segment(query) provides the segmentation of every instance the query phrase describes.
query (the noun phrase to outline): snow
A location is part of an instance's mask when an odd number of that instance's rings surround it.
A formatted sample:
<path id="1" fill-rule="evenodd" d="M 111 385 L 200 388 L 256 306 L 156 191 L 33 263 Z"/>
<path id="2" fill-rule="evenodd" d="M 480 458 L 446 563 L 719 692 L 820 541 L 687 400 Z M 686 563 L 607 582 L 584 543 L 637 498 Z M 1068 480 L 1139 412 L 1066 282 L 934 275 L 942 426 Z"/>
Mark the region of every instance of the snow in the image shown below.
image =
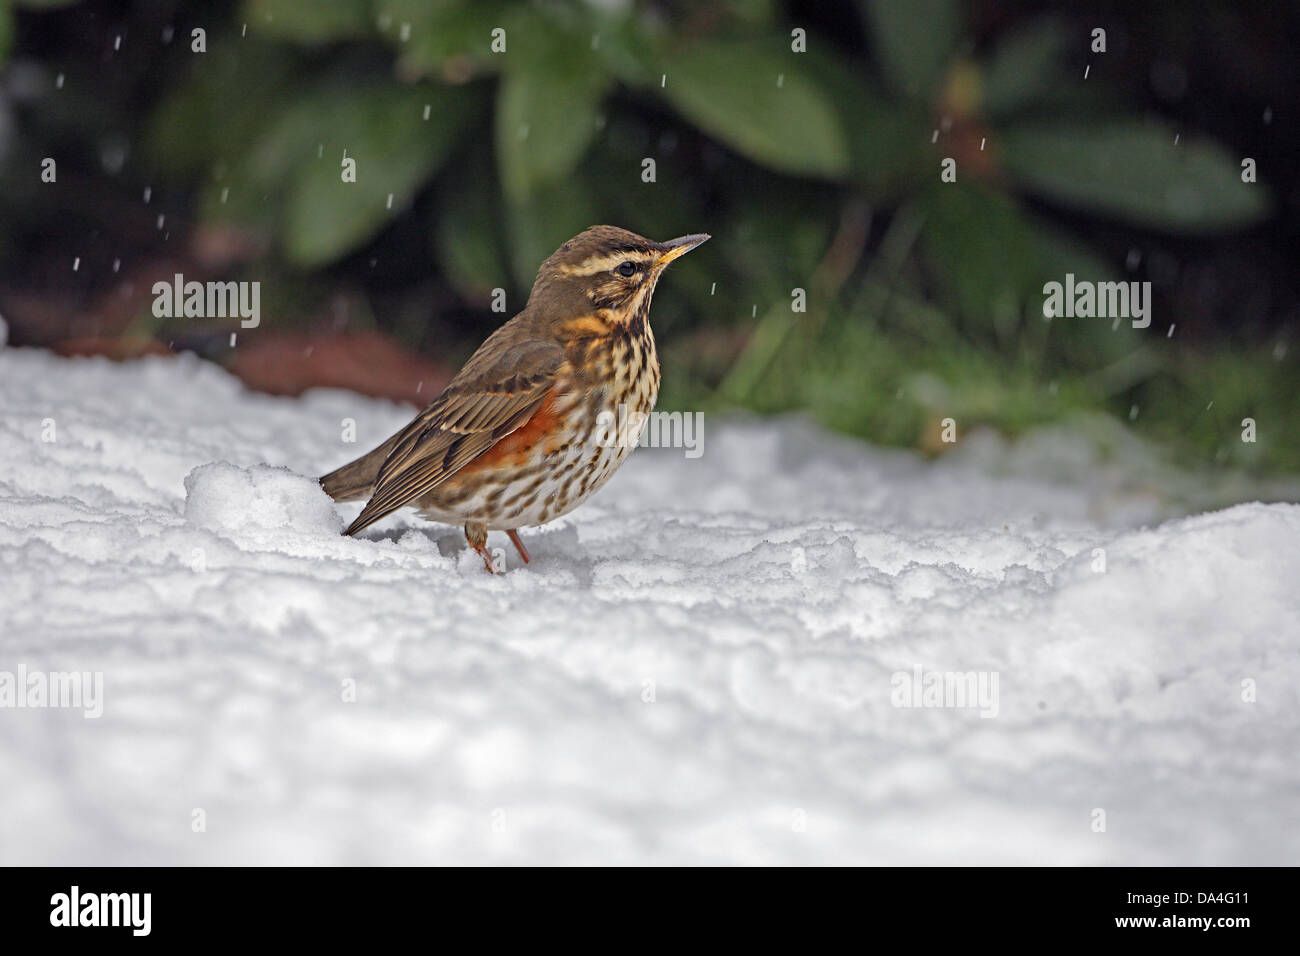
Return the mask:
<path id="1" fill-rule="evenodd" d="M 0 864 L 348 863 L 870 863 L 1231 864 L 1300 862 L 1300 588 L 1300 506 L 1252 503 L 1181 517 L 1189 499 L 1231 496 L 1236 486 L 1164 471 L 1135 444 L 1104 456 L 1074 434 L 1046 431 L 1015 444 L 975 432 L 937 462 L 829 436 L 798 419 L 706 421 L 703 456 L 640 448 L 605 489 L 567 519 L 523 533 L 534 563 L 522 567 L 503 534 L 492 534 L 509 571 L 490 577 L 458 531 L 402 512 L 353 541 L 337 533 L 360 505 L 333 505 L 312 480 L 404 425 L 412 410 L 332 390 L 290 400 L 249 393 L 217 367 L 186 357 L 121 364 L 0 349 L 0 673 L 102 672 L 102 717 L 74 708 L 0 708 Z M 994 706 L 895 706 L 970 671 Z"/>
<path id="2" fill-rule="evenodd" d="M 215 462 L 195 469 L 186 476 L 184 516 L 188 524 L 236 539 L 258 532 L 274 534 L 286 543 L 313 531 L 320 535 L 339 536 L 344 526 L 330 499 L 316 481 L 285 468 L 255 466 L 245 469 L 223 462 Z"/>

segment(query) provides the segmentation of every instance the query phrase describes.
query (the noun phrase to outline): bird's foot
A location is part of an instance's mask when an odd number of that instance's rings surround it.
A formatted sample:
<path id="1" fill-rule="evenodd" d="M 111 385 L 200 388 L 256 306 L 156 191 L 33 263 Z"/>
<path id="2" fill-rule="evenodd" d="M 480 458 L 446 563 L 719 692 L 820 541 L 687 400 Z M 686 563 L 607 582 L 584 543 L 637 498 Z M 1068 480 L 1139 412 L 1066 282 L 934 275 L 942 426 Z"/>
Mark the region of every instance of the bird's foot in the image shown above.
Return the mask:
<path id="1" fill-rule="evenodd" d="M 491 554 L 487 548 L 487 531 L 486 524 L 470 522 L 463 527 L 469 545 L 483 558 L 487 572 L 494 574 L 501 573 L 497 568 Z"/>
<path id="2" fill-rule="evenodd" d="M 517 530 L 512 529 L 507 531 L 508 536 L 516 548 L 520 556 L 525 563 L 530 563 L 531 559 L 529 554 L 518 534 Z"/>
<path id="3" fill-rule="evenodd" d="M 489 573 L 496 574 L 504 573 L 497 569 L 490 553 L 485 546 L 473 547 L 481 556 L 485 564 L 486 569 Z"/>

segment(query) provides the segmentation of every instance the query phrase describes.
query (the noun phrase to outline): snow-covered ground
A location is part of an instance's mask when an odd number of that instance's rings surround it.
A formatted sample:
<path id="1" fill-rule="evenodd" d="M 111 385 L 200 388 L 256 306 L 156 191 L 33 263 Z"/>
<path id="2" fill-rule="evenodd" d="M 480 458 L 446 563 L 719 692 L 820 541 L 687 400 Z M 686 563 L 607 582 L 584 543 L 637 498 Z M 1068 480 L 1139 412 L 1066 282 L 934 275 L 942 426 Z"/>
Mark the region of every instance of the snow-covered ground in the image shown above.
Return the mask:
<path id="1" fill-rule="evenodd" d="M 509 572 L 489 577 L 458 531 L 402 512 L 353 541 L 336 533 L 358 505 L 334 506 L 310 479 L 374 444 L 409 418 L 411 410 L 335 391 L 293 400 L 251 394 L 218 368 L 187 358 L 121 365 L 0 349 L 0 671 L 39 681 L 58 671 L 102 674 L 101 717 L 77 708 L 0 708 L 0 863 L 1086 863 L 1300 863 L 1300 506 L 1251 504 L 1170 520 L 1170 491 L 1130 461 L 1101 461 L 1079 440 L 1050 432 L 1012 446 L 976 433 L 936 463 L 827 436 L 801 423 L 706 422 L 703 457 L 642 448 L 602 492 L 567 519 L 523 534 L 535 561 L 521 567 L 501 534 Z M 903 706 L 913 688 L 956 687 L 969 672 L 974 706 Z M 344 444 L 345 419 L 355 419 L 357 443 Z"/>

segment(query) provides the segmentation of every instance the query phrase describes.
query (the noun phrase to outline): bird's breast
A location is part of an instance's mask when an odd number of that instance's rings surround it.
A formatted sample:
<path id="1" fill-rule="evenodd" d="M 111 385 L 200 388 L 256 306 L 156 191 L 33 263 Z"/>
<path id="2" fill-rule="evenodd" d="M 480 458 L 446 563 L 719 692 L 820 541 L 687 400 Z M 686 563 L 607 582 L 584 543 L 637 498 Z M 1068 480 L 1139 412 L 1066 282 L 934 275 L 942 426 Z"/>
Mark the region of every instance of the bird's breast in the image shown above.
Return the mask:
<path id="1" fill-rule="evenodd" d="M 593 410 L 617 410 L 621 404 L 629 410 L 647 414 L 654 408 L 660 384 L 660 370 L 654 338 L 647 324 L 635 330 L 619 330 L 608 336 L 594 337 L 581 343 L 580 354 L 572 355 L 570 362 L 578 389 L 587 393 Z"/>
<path id="2" fill-rule="evenodd" d="M 647 327 L 642 334 L 593 337 L 569 344 L 566 366 L 552 392 L 528 421 L 420 501 L 429 516 L 448 521 L 481 520 L 492 529 L 537 525 L 566 514 L 605 484 L 636 445 L 656 401 L 660 382 L 660 371 L 653 339 Z"/>

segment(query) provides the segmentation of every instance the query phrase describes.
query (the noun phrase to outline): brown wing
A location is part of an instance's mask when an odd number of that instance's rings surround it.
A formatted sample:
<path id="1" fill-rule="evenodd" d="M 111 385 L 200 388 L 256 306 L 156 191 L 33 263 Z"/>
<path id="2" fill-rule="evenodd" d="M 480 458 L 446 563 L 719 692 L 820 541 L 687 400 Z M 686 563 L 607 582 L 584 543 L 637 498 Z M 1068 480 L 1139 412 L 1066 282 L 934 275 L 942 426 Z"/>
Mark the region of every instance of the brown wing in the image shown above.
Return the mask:
<path id="1" fill-rule="evenodd" d="M 352 535 L 436 487 L 523 424 L 538 410 L 555 384 L 564 363 L 563 349 L 552 341 L 533 339 L 511 341 L 520 333 L 508 323 L 487 339 L 443 393 L 432 402 L 399 434 L 378 475 L 372 497 L 344 534 Z"/>

